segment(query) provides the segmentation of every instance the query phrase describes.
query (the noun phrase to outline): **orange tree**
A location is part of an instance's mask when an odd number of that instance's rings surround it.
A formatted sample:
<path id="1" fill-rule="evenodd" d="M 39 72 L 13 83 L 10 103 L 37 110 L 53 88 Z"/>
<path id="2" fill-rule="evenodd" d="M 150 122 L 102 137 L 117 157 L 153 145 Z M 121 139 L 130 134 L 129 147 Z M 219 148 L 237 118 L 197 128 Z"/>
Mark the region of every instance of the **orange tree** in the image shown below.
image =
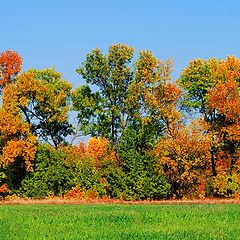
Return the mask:
<path id="1" fill-rule="evenodd" d="M 229 57 L 225 60 L 218 60 L 214 59 L 204 60 L 199 60 L 201 59 L 191 61 L 188 67 L 184 69 L 179 80 L 179 82 L 186 92 L 186 98 L 184 104 L 189 108 L 198 110 L 207 124 L 207 133 L 211 136 L 212 142 L 210 151 L 211 153 L 211 161 L 213 192 L 222 195 L 230 195 L 238 189 L 238 180 L 236 180 L 235 174 L 238 174 L 238 166 L 239 140 L 238 136 L 239 124 L 239 93 L 240 71 L 240 61 L 235 57 Z M 219 181 L 224 181 L 225 189 L 219 189 Z"/>
<path id="2" fill-rule="evenodd" d="M 70 96 L 71 84 L 62 79 L 60 74 L 53 69 L 39 70 L 30 70 L 17 76 L 16 75 L 20 70 L 21 59 L 16 53 L 9 51 L 0 55 L 0 60 L 2 83 L 2 105 L 0 111 L 1 155 L 0 164 L 5 173 L 3 174 L 6 182 L 6 175 L 10 185 L 14 184 L 10 187 L 18 188 L 26 173 L 32 169 L 32 162 L 35 157 L 38 141 L 46 141 L 56 148 L 65 141 L 64 137 L 71 132 L 71 125 L 67 122 L 68 114 L 68 97 Z"/>
<path id="3" fill-rule="evenodd" d="M 6 86 L 3 92 L 3 100 L 2 107 L 0 111 L 0 121 L 1 143 L 1 157 L 0 161 L 3 168 L 7 168 L 8 173 L 7 174 L 9 178 L 10 182 L 14 182 L 14 187 L 18 187 L 19 183 L 27 171 L 31 170 L 31 161 L 34 159 L 37 148 L 36 143 L 37 143 L 36 138 L 30 131 L 31 126 L 27 123 L 23 121 L 22 116 L 19 110 L 18 105 L 17 89 L 15 84 L 11 83 Z"/>
<path id="4" fill-rule="evenodd" d="M 211 159 L 210 149 L 211 147 L 211 139 L 209 135 L 203 134 L 203 129 L 200 122 L 196 122 L 187 126 L 179 125 L 175 126 L 171 134 L 167 134 L 162 138 L 159 141 L 155 149 L 155 152 L 158 158 L 156 165 L 157 169 L 165 174 L 172 187 L 171 190 L 172 197 L 177 197 L 177 198 L 197 196 L 200 197 L 204 197 L 206 193 L 206 185 L 210 175 Z"/>
<path id="5" fill-rule="evenodd" d="M 215 88 L 208 91 L 208 100 L 210 111 L 215 112 L 219 115 L 219 121 L 214 126 L 210 126 L 211 133 L 214 134 L 215 140 L 218 150 L 215 160 L 215 165 L 216 175 L 213 181 L 214 192 L 220 195 L 230 196 L 240 191 L 240 180 L 239 176 L 240 170 L 240 99 L 239 89 L 240 69 L 240 64 L 237 59 L 232 59 L 228 58 L 227 60 L 219 65 L 219 72 L 217 73 L 220 79 L 223 78 L 223 81 L 216 84 Z"/>
<path id="6" fill-rule="evenodd" d="M 7 50 L 7 51 L 0 53 L 0 84 L 1 92 L 3 95 L 2 101 L 2 105 L 0 111 L 0 132 L 1 136 L 0 143 L 0 149 L 1 153 L 0 162 L 1 168 L 14 164 L 20 166 L 19 175 L 23 175 L 26 169 L 30 170 L 31 166 L 31 161 L 33 160 L 36 149 L 35 143 L 35 139 L 30 132 L 29 125 L 23 122 L 18 110 L 16 102 L 16 90 L 14 86 L 16 79 L 17 74 L 21 71 L 22 59 L 19 54 L 13 51 Z M 1 170 L 1 176 L 0 183 L 7 181 L 7 173 Z M 15 178 L 16 172 L 11 172 L 10 178 Z"/>

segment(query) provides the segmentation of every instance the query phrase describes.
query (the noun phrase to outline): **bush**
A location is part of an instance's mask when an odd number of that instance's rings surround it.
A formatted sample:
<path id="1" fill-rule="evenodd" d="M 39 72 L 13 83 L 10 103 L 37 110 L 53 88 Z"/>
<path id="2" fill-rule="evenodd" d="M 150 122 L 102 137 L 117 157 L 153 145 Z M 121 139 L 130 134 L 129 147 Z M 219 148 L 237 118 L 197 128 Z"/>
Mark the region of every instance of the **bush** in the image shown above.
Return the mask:
<path id="1" fill-rule="evenodd" d="M 226 197 L 233 197 L 237 192 L 237 195 L 240 189 L 240 177 L 236 174 L 230 175 L 226 175 L 222 174 L 224 175 L 217 175 L 217 176 L 213 178 L 212 184 L 213 192 L 215 196 Z"/>
<path id="2" fill-rule="evenodd" d="M 6 184 L 2 184 L 4 185 L 0 185 L 0 200 L 5 199 L 6 195 L 7 196 L 9 192 L 9 190 Z"/>
<path id="3" fill-rule="evenodd" d="M 61 150 L 57 150 L 48 145 L 40 144 L 38 149 L 32 172 L 28 174 L 24 180 L 22 181 L 22 185 L 18 192 L 20 194 L 23 196 L 32 197 L 44 197 L 52 194 L 56 196 L 58 195 L 62 195 L 73 187 L 74 184 L 73 179 L 73 170 L 69 167 L 65 166 L 64 161 L 66 156 Z"/>
<path id="4" fill-rule="evenodd" d="M 67 199 L 82 199 L 84 196 L 84 192 L 83 194 L 82 190 L 79 185 L 78 185 L 74 187 L 70 190 L 64 194 L 64 198 Z"/>
<path id="5" fill-rule="evenodd" d="M 109 184 L 107 180 L 112 170 L 113 172 L 115 168 L 115 166 L 114 168 L 115 163 L 110 161 L 104 161 L 99 165 L 96 167 L 94 160 L 95 159 L 88 158 L 86 159 L 80 159 L 76 165 L 75 172 L 75 183 L 76 185 L 80 185 L 81 188 L 85 194 L 85 196 L 91 195 L 94 193 L 97 197 L 101 197 L 107 195 L 111 197 L 113 197 L 109 189 L 110 188 Z"/>

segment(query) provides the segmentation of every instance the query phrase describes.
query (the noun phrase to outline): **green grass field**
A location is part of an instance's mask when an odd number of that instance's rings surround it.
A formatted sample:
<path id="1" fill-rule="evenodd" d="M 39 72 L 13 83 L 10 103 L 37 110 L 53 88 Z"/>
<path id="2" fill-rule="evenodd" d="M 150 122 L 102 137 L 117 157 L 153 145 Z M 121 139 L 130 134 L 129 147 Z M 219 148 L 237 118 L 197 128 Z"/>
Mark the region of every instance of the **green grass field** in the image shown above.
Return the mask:
<path id="1" fill-rule="evenodd" d="M 36 239 L 134 239 L 217 239 L 240 239 L 240 205 L 108 205 L 16 205 L 0 206 L 0 239 Z"/>

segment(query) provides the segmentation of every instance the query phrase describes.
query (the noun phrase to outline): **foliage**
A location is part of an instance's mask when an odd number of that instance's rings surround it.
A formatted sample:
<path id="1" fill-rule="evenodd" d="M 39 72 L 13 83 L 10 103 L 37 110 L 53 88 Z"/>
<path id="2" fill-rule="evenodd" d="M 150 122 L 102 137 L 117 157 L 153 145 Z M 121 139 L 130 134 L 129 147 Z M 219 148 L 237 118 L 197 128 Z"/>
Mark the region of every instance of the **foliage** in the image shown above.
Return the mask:
<path id="1" fill-rule="evenodd" d="M 112 149 L 108 140 L 104 138 L 98 138 L 94 137 L 89 139 L 87 146 L 82 142 L 77 146 L 72 146 L 64 147 L 64 151 L 68 156 L 65 162 L 66 165 L 70 166 L 74 166 L 75 185 L 79 185 L 86 196 L 93 193 L 97 196 L 103 196 L 109 194 L 107 190 L 109 187 L 107 180 L 108 175 L 117 168 L 115 151 Z"/>
<path id="2" fill-rule="evenodd" d="M 182 92 L 176 85 L 177 84 L 171 82 L 172 63 L 170 60 L 164 61 L 159 60 L 153 56 L 153 54 L 149 51 L 140 51 L 139 57 L 135 63 L 135 77 L 133 82 L 130 87 L 129 105 L 134 106 L 135 117 L 139 118 L 140 117 L 144 125 L 155 125 L 156 131 L 158 137 L 164 135 L 164 131 L 171 131 L 171 126 L 174 122 L 178 122 L 180 119 L 180 114 L 177 110 L 177 103 L 180 97 Z"/>
<path id="3" fill-rule="evenodd" d="M 68 157 L 66 161 L 66 164 L 75 164 L 79 162 L 80 160 L 91 159 L 95 167 L 102 167 L 100 166 L 106 162 L 114 162 L 116 159 L 116 155 L 114 149 L 110 146 L 110 142 L 105 138 L 97 137 L 91 137 L 89 140 L 87 145 L 83 142 L 79 142 L 79 146 L 73 145 L 64 147 L 64 151 L 67 153 Z"/>
<path id="4" fill-rule="evenodd" d="M 95 85 L 99 90 L 95 93 L 91 93 L 88 86 L 78 88 L 74 94 L 76 95 L 73 100 L 74 109 L 79 112 L 78 117 L 79 121 L 84 119 L 84 130 L 89 123 L 89 133 L 108 138 L 113 143 L 117 142 L 121 134 L 121 130 L 127 126 L 130 113 L 126 101 L 128 94 L 128 88 L 132 81 L 132 72 L 129 65 L 133 57 L 134 48 L 119 44 L 111 46 L 107 55 L 103 55 L 100 49 L 95 49 L 89 54 L 87 56 L 86 60 L 81 67 L 77 68 L 77 72 L 85 79 L 87 84 Z M 93 105 L 89 106 L 92 101 Z M 87 91 L 87 95 L 83 94 Z M 85 108 L 88 110 L 81 110 Z"/>
<path id="5" fill-rule="evenodd" d="M 211 174 L 209 174 L 211 165 L 211 156 L 210 152 L 211 144 L 211 140 L 208 135 L 204 135 L 200 123 L 198 122 L 186 128 L 182 126 L 176 127 L 174 134 L 165 137 L 159 140 L 158 144 L 155 150 L 158 157 L 157 167 L 159 171 L 165 174 L 167 179 L 172 187 L 172 196 L 179 198 L 183 197 L 196 196 L 204 197 L 205 193 L 206 183 Z"/>
<path id="6" fill-rule="evenodd" d="M 1 52 L 0 55 L 0 87 L 1 89 L 5 87 L 8 84 L 15 81 L 15 79 L 16 75 L 20 72 L 22 63 L 22 59 L 20 55 L 16 52 L 8 50 L 7 51 Z"/>
<path id="7" fill-rule="evenodd" d="M 99 105 L 100 97 L 98 92 L 94 93 L 93 93 L 88 85 L 81 85 L 83 86 L 79 86 L 76 90 L 72 91 L 72 99 L 73 111 L 77 111 L 77 115 L 78 121 L 77 126 L 75 126 L 75 130 L 74 137 L 72 141 L 73 142 L 77 137 L 83 133 L 83 135 L 89 134 L 94 135 L 95 131 L 95 127 L 97 127 L 97 123 L 95 121 L 96 115 L 100 110 Z"/>
<path id="8" fill-rule="evenodd" d="M 125 199 L 129 200 L 150 199 L 157 199 L 166 198 L 169 196 L 170 188 L 170 184 L 166 182 L 165 177 L 157 172 L 154 165 L 156 160 L 150 149 L 144 148 L 148 146 L 145 141 L 149 141 L 142 135 L 141 128 L 137 131 L 133 129 L 127 129 L 124 135 L 123 140 L 118 146 L 118 156 L 121 162 L 122 168 L 122 181 L 117 177 L 117 181 L 121 188 L 119 197 Z M 113 181 L 113 176 L 111 176 L 111 181 Z M 143 133 L 147 133 L 144 130 Z"/>
<path id="9" fill-rule="evenodd" d="M 2 184 L 1 186 L 0 184 L 0 200 L 5 198 L 5 195 L 6 197 L 9 192 L 9 190 L 6 184 Z"/>
<path id="10" fill-rule="evenodd" d="M 67 156 L 61 150 L 57 150 L 48 145 L 44 145 L 40 144 L 38 149 L 34 163 L 33 171 L 26 176 L 22 183 L 22 188 L 18 191 L 21 195 L 31 197 L 44 197 L 52 194 L 56 196 L 58 195 L 62 195 L 73 187 L 74 183 L 72 170 L 64 164 L 64 160 Z"/>
<path id="11" fill-rule="evenodd" d="M 35 156 L 36 150 L 36 144 L 37 144 L 35 136 L 31 133 L 30 128 L 31 127 L 28 123 L 24 122 L 22 117 L 19 111 L 17 99 L 18 98 L 17 93 L 16 85 L 12 83 L 5 87 L 3 94 L 3 102 L 2 107 L 0 110 L 0 121 L 1 143 L 1 150 L 2 154 L 0 158 L 0 163 L 4 168 L 12 164 L 16 161 L 22 162 L 21 165 L 24 164 L 27 171 L 31 170 L 31 163 Z"/>
<path id="12" fill-rule="evenodd" d="M 85 197 L 91 197 L 91 195 L 94 195 L 95 199 L 97 197 L 101 197 L 108 194 L 107 193 L 108 183 L 107 184 L 106 178 L 109 173 L 108 173 L 107 169 L 101 168 L 103 169 L 97 168 L 95 167 L 93 162 L 92 159 L 85 159 L 83 160 L 78 162 L 76 166 L 75 179 L 76 185 L 79 185 L 84 193 Z"/>
<path id="13" fill-rule="evenodd" d="M 199 103 L 194 107 L 198 106 L 206 124 L 206 132 L 211 138 L 211 161 L 212 175 L 215 180 L 214 181 L 213 192 L 218 180 L 221 182 L 221 176 L 231 176 L 234 174 L 239 174 L 239 163 L 240 157 L 239 152 L 240 148 L 239 127 L 239 113 L 240 98 L 239 94 L 240 72 L 240 61 L 234 56 L 229 56 L 224 60 L 218 60 L 214 59 L 204 60 L 193 60 L 183 72 L 179 81 L 181 85 L 187 92 L 188 99 L 193 100 Z M 189 107 L 192 101 L 188 101 Z"/>
<path id="14" fill-rule="evenodd" d="M 18 78 L 16 84 L 18 99 L 18 106 L 26 121 L 31 127 L 31 132 L 41 140 L 48 142 L 56 148 L 65 141 L 65 137 L 72 133 L 71 125 L 68 122 L 68 112 L 69 108 L 68 104 L 68 100 L 70 96 L 71 84 L 61 78 L 61 74 L 55 71 L 53 67 L 52 69 L 39 70 L 31 69 L 27 72 L 22 73 Z"/>
<path id="15" fill-rule="evenodd" d="M 142 51 L 134 58 L 134 48 L 121 44 L 111 45 L 106 55 L 99 49 L 95 49 L 87 55 L 85 60 L 77 70 L 86 83 L 72 91 L 72 85 L 62 78 L 61 74 L 53 68 L 41 70 L 32 69 L 21 73 L 22 58 L 15 51 L 7 51 L 0 53 L 0 87 L 1 95 L 0 122 L 0 190 L 2 195 L 11 194 L 33 197 L 42 197 L 50 195 L 59 195 L 76 198 L 86 197 L 90 198 L 109 197 L 129 200 L 196 197 L 204 197 L 210 195 L 220 197 L 239 197 L 240 151 L 240 60 L 234 56 L 229 56 L 225 59 L 193 59 L 182 72 L 177 82 L 171 80 L 172 60 L 163 61 L 156 58 L 151 51 Z M 88 143 L 80 142 L 78 146 L 72 144 L 81 135 L 90 135 Z M 69 120 L 69 110 L 77 117 L 76 127 L 72 125 Z M 189 116 L 188 112 L 195 113 Z M 69 135 L 72 140 L 69 144 Z"/>
<path id="16" fill-rule="evenodd" d="M 232 197 L 240 191 L 240 179 L 239 175 L 234 173 L 235 174 L 229 175 L 224 174 L 220 175 L 215 176 L 212 181 L 213 193 L 216 195 L 214 196 L 227 197 Z"/>
<path id="17" fill-rule="evenodd" d="M 82 190 L 79 185 L 78 185 L 74 187 L 64 194 L 64 198 L 67 199 L 82 199 L 84 196 L 84 194 Z"/>
<path id="18" fill-rule="evenodd" d="M 209 90 L 208 96 L 208 100 L 211 111 L 217 111 L 221 117 L 217 123 L 213 126 L 209 127 L 212 132 L 215 136 L 216 146 L 218 146 L 218 153 L 216 156 L 216 172 L 219 173 L 225 172 L 231 175 L 233 173 L 239 173 L 240 169 L 240 107 L 239 109 L 240 103 L 239 87 L 237 81 L 230 78 L 224 83 L 218 83 L 213 90 Z"/>
<path id="19" fill-rule="evenodd" d="M 195 59 L 189 62 L 189 64 L 182 72 L 179 80 L 178 81 L 179 85 L 186 91 L 185 98 L 183 102 L 183 105 L 188 108 L 194 108 L 198 109 L 206 118 L 208 111 L 206 104 L 206 96 L 208 89 L 213 87 L 217 83 L 217 79 L 215 77 L 213 73 L 215 70 L 218 60 L 214 58 L 212 59 L 203 60 L 201 59 Z"/>

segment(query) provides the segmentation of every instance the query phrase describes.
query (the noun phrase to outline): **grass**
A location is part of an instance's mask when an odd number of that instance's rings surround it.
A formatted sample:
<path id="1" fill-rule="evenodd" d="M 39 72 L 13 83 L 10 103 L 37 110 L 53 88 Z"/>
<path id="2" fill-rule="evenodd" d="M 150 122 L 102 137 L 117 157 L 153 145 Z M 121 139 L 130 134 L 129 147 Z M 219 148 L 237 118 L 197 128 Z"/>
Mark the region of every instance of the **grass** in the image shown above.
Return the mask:
<path id="1" fill-rule="evenodd" d="M 112 205 L 108 204 L 100 205 L 4 205 L 0 206 L 0 238 L 5 240 L 12 239 L 92 239 L 177 239 L 219 239 L 240 239 L 240 204 L 230 205 L 225 204 L 219 205 L 122 205 L 118 204 Z"/>

